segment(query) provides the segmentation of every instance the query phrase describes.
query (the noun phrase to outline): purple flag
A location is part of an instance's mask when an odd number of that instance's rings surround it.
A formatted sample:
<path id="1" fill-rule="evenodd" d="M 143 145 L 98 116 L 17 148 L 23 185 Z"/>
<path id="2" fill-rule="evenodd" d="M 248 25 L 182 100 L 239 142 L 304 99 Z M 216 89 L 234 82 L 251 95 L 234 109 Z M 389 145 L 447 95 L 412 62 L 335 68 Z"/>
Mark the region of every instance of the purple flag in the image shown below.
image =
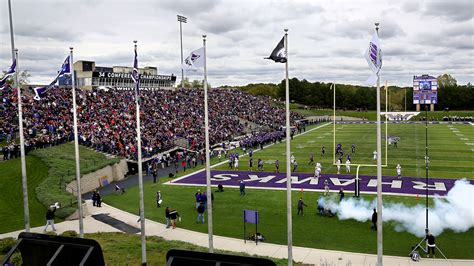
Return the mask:
<path id="1" fill-rule="evenodd" d="M 139 77 L 138 66 L 137 51 L 135 47 L 135 52 L 134 63 L 132 73 L 132 80 L 134 81 L 136 89 L 136 95 L 138 98 L 139 94 Z"/>
<path id="2" fill-rule="evenodd" d="M 5 87 L 8 77 L 12 76 L 16 71 L 16 59 L 14 59 L 12 64 L 10 68 L 6 71 L 5 75 L 0 81 L 0 89 L 3 89 Z"/>
<path id="3" fill-rule="evenodd" d="M 67 57 L 63 63 L 60 70 L 59 70 L 57 75 L 55 78 L 49 85 L 41 87 L 37 87 L 33 89 L 35 93 L 34 99 L 37 100 L 41 100 L 51 88 L 53 88 L 57 81 L 59 77 L 66 75 L 70 75 L 71 73 L 71 67 L 70 56 L 67 56 Z"/>

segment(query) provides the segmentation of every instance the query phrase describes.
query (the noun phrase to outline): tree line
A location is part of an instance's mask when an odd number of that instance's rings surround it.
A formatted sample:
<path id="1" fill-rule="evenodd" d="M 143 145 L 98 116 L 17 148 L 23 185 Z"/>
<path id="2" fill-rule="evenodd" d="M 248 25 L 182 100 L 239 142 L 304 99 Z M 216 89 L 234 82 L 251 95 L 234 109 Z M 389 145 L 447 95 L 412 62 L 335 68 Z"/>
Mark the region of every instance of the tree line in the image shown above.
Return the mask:
<path id="1" fill-rule="evenodd" d="M 442 74 L 437 77 L 438 83 L 438 103 L 435 110 L 443 110 L 447 108 L 451 110 L 474 110 L 474 86 L 470 83 L 463 85 L 458 85 L 456 79 L 448 74 Z M 333 108 L 333 92 L 331 89 L 331 83 L 317 82 L 311 82 L 304 79 L 293 78 L 289 80 L 290 96 L 291 101 L 311 107 L 316 108 Z M 336 84 L 336 106 L 338 109 L 355 110 L 376 110 L 376 91 L 375 87 L 371 87 L 343 84 Z M 413 87 L 407 87 L 389 86 L 388 89 L 390 110 L 395 111 L 404 110 L 406 101 L 406 110 L 414 111 L 416 107 L 413 103 Z M 285 80 L 282 80 L 280 84 L 264 83 L 250 84 L 237 88 L 254 95 L 267 95 L 277 99 L 285 99 Z M 192 88 L 203 88 L 203 81 L 197 80 L 190 81 L 186 78 L 182 83 L 177 84 L 177 87 Z M 30 75 L 26 70 L 19 73 L 19 84 L 28 84 Z M 385 103 L 385 92 L 382 85 L 381 96 L 382 110 Z M 208 89 L 212 85 L 208 83 Z M 222 86 L 229 87 L 235 88 L 234 86 Z M 11 78 L 7 83 L 11 83 Z"/>
<path id="2" fill-rule="evenodd" d="M 451 110 L 474 110 L 474 87 L 469 83 L 466 85 L 458 85 L 456 80 L 449 74 L 438 75 L 438 103 L 435 109 L 440 110 L 447 108 Z M 311 82 L 304 79 L 293 78 L 289 80 L 290 96 L 291 101 L 314 108 L 333 108 L 333 92 L 331 89 L 331 83 L 317 82 Z M 376 110 L 376 88 L 354 85 L 340 84 L 336 84 L 336 106 L 338 109 L 355 110 Z M 413 87 L 408 87 L 388 86 L 388 95 L 389 109 L 392 111 L 404 111 L 406 101 L 406 110 L 414 111 L 416 107 L 413 103 Z M 285 79 L 278 85 L 269 83 L 249 84 L 238 89 L 242 90 L 255 95 L 267 95 L 279 99 L 285 99 Z M 385 91 L 382 85 L 381 96 L 382 109 L 384 109 L 385 101 Z"/>

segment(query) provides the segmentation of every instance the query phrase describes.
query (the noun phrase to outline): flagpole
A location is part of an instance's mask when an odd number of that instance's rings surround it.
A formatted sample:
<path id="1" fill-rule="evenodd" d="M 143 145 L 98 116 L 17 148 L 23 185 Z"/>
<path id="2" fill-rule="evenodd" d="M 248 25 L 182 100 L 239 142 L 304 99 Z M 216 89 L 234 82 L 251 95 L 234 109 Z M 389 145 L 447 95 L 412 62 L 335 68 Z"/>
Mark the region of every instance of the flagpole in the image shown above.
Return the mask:
<path id="1" fill-rule="evenodd" d="M 385 110 L 385 114 L 386 112 L 385 119 L 385 164 L 388 168 L 388 102 L 390 101 L 387 101 L 388 97 L 388 82 L 386 79 L 385 84 L 385 93 L 386 98 L 385 103 L 386 101 Z"/>
<path id="2" fill-rule="evenodd" d="M 15 48 L 14 41 L 13 26 L 12 17 L 11 4 L 11 0 L 8 0 L 9 16 L 10 28 L 10 32 L 11 46 L 12 60 L 16 59 L 15 58 Z"/>
<path id="3" fill-rule="evenodd" d="M 213 230 L 212 207 L 213 207 L 212 202 L 211 185 L 210 162 L 209 139 L 209 130 L 208 107 L 208 99 L 207 76 L 207 62 L 206 39 L 206 35 L 203 35 L 204 59 L 204 90 L 205 124 L 205 142 L 206 164 L 206 178 L 207 190 L 206 194 L 207 198 L 208 222 L 208 229 L 209 251 L 212 254 L 214 250 L 213 245 Z"/>
<path id="4" fill-rule="evenodd" d="M 70 47 L 70 54 L 69 61 L 71 76 L 72 93 L 73 109 L 73 119 L 74 141 L 75 154 L 76 174 L 76 182 L 78 207 L 79 223 L 79 233 L 81 238 L 84 238 L 83 218 L 82 197 L 80 165 L 80 159 L 78 139 L 77 110 L 76 100 L 75 83 L 75 76 L 73 64 L 73 47 Z"/>
<path id="5" fill-rule="evenodd" d="M 18 65 L 18 49 L 15 49 L 14 51 L 16 59 L 16 70 L 14 76 L 14 86 L 17 90 L 18 103 L 19 123 L 20 150 L 21 160 L 22 185 L 23 195 L 24 220 L 25 227 L 25 231 L 28 232 L 30 231 L 29 202 L 28 201 L 27 176 L 26 167 L 25 149 L 24 146 L 24 137 L 22 104 L 21 93 L 21 86 L 18 81 L 18 73 L 19 69 Z"/>
<path id="6" fill-rule="evenodd" d="M 143 183 L 142 164 L 141 141 L 140 115 L 140 110 L 139 93 L 138 95 L 139 87 L 139 83 L 137 80 L 136 85 L 135 91 L 136 113 L 136 123 L 137 139 L 138 167 L 139 195 L 140 199 L 139 206 L 140 213 L 141 233 L 141 247 L 142 265 L 147 265 L 146 250 L 146 244 L 145 225 L 144 206 Z M 138 41 L 134 40 L 134 45 L 135 53 L 137 50 L 137 42 Z M 139 76 L 138 69 L 137 65 L 137 76 Z"/>
<path id="7" fill-rule="evenodd" d="M 382 206 L 382 179 L 381 156 L 381 134 L 380 103 L 380 75 L 378 71 L 377 76 L 377 112 L 377 123 L 376 121 L 377 129 L 376 127 L 377 135 L 377 145 L 376 143 L 377 149 L 377 209 L 377 266 L 383 266 L 383 239 Z M 378 35 L 379 23 L 375 23 L 377 35 Z M 377 54 L 377 58 L 381 55 Z"/>
<path id="8" fill-rule="evenodd" d="M 13 27 L 11 6 L 11 2 L 12 1 L 8 0 L 9 15 L 10 29 L 10 33 L 12 53 L 12 61 L 16 61 L 16 68 L 14 76 L 14 86 L 17 90 L 18 105 L 19 123 L 20 150 L 21 160 L 22 187 L 23 193 L 23 199 L 24 219 L 25 231 L 28 232 L 30 231 L 29 202 L 28 201 L 27 178 L 26 167 L 25 150 L 24 145 L 23 122 L 22 102 L 21 95 L 21 86 L 19 85 L 18 78 L 19 67 L 18 66 L 18 49 L 15 49 Z"/>
<path id="9" fill-rule="evenodd" d="M 287 224 L 288 260 L 288 264 L 289 266 L 293 265 L 292 252 L 292 210 L 291 206 L 292 202 L 291 191 L 291 173 L 290 150 L 290 143 L 291 137 L 290 126 L 289 95 L 289 85 L 288 62 L 288 29 L 284 29 L 285 33 L 285 48 L 286 60 L 285 64 L 286 82 L 285 80 L 286 87 L 285 91 L 286 99 L 286 145 L 286 168 L 287 190 Z"/>

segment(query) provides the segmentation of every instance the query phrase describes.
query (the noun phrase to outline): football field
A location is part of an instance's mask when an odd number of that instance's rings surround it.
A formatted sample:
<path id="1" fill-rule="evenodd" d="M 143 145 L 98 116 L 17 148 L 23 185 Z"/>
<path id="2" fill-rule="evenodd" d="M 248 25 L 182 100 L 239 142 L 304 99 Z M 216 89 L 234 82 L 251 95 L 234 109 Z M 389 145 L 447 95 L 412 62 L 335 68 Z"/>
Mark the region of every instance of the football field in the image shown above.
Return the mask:
<path id="1" fill-rule="evenodd" d="M 469 124 L 428 124 L 429 177 L 461 179 L 460 178 L 474 179 L 474 126 Z M 397 147 L 385 143 L 385 125 L 382 125 L 382 164 L 387 165 L 383 170 L 383 175 L 396 176 L 396 167 L 399 163 L 402 168 L 402 175 L 410 177 L 425 177 L 425 154 L 426 128 L 424 124 L 388 124 L 388 137 L 399 137 Z M 355 173 L 355 169 L 358 164 L 375 166 L 361 166 L 359 174 L 376 176 L 376 169 L 373 154 L 376 148 L 376 124 L 336 124 L 335 144 L 341 144 L 344 151 L 343 162 L 341 166 L 341 175 L 345 169 L 345 163 L 347 154 L 351 155 L 352 167 L 351 173 Z M 298 172 L 314 173 L 314 165 L 310 164 L 310 154 L 314 153 L 314 161 L 322 163 L 322 173 L 337 173 L 336 167 L 333 163 L 334 157 L 334 142 L 333 124 L 329 124 L 310 129 L 305 133 L 295 136 L 291 143 L 291 151 L 298 163 Z M 285 144 L 278 143 L 254 154 L 254 171 L 256 167 L 256 163 L 259 158 L 265 162 L 264 171 L 275 171 L 274 161 L 278 159 L 280 163 L 280 172 L 285 172 L 286 167 Z M 243 155 L 239 161 L 239 170 L 249 170 L 248 157 Z M 228 169 L 228 165 L 224 164 L 215 169 Z M 351 145 L 356 145 L 355 153 L 351 153 Z M 322 155 L 321 150 L 324 145 L 326 154 Z"/>
<path id="2" fill-rule="evenodd" d="M 376 234 L 370 231 L 370 221 L 357 221 L 353 219 L 341 220 L 335 217 L 319 217 L 316 210 L 316 203 L 323 193 L 299 189 L 292 194 L 294 244 L 298 246 L 369 253 L 376 253 Z M 259 210 L 261 218 L 259 228 L 271 243 L 286 244 L 286 192 L 281 189 L 257 189 L 249 182 L 246 197 L 239 196 L 239 189 L 232 185 L 226 186 L 225 193 L 214 193 L 213 220 L 215 234 L 238 238 L 242 237 L 242 209 Z M 430 165 L 430 177 L 457 179 L 466 177 L 472 181 L 474 167 L 470 164 L 474 156 L 468 141 L 474 138 L 471 125 L 429 125 Z M 178 226 L 191 230 L 207 232 L 207 225 L 196 224 L 196 215 L 194 194 L 198 189 L 205 191 L 204 182 L 180 184 L 179 179 L 186 180 L 186 175 L 173 180 L 173 185 L 167 185 L 171 180 L 163 177 L 156 185 L 145 181 L 144 192 L 145 196 L 146 218 L 164 223 L 163 210 L 156 207 L 153 199 L 157 190 L 161 190 L 166 206 L 179 210 L 183 220 Z M 384 169 L 384 175 L 396 176 L 395 165 L 401 163 L 404 178 L 408 176 L 424 178 L 425 172 L 424 161 L 425 125 L 389 124 L 389 135 L 400 137 L 398 147 L 388 147 L 388 167 Z M 322 124 L 312 127 L 308 127 L 306 133 L 295 136 L 292 142 L 292 152 L 299 163 L 299 172 L 313 173 L 314 166 L 308 164 L 310 153 L 315 152 L 315 162 L 320 161 L 323 167 L 323 173 L 336 174 L 336 167 L 332 165 L 333 156 L 333 124 Z M 350 151 L 350 144 L 356 144 L 356 153 L 351 155 L 353 164 L 373 164 L 372 152 L 375 148 L 375 124 L 337 124 L 336 129 L 336 143 L 341 143 L 345 151 Z M 265 161 L 263 174 L 274 171 L 274 160 L 280 160 L 280 175 L 285 173 L 285 142 L 254 151 L 254 171 L 248 171 L 248 156 L 243 156 L 242 150 L 237 150 L 240 154 L 239 170 L 232 170 L 236 175 L 253 173 L 257 177 L 256 162 L 259 158 Z M 400 229 L 400 222 L 386 221 L 384 225 L 384 254 L 403 256 L 407 255 L 411 246 L 419 242 L 419 237 Z M 467 247 L 472 245 L 473 229 L 459 231 L 446 228 L 438 237 L 440 246 L 449 258 L 473 258 Z M 413 227 L 420 222 L 424 226 L 424 199 L 416 197 L 394 196 L 384 196 L 385 207 L 404 205 L 407 212 L 403 215 L 410 217 L 406 223 L 406 227 Z M 109 195 L 104 198 L 104 202 L 135 214 L 138 204 L 138 189 L 134 187 L 129 189 L 125 195 Z M 303 197 L 308 206 L 305 217 L 296 215 L 296 203 L 299 197 Z M 214 174 L 220 171 L 229 172 L 227 161 L 222 158 L 222 164 L 212 169 Z M 360 167 L 361 175 L 375 176 L 375 167 Z M 361 200 L 373 201 L 374 195 L 363 194 Z M 320 152 L 322 144 L 326 147 L 326 153 L 323 157 Z M 333 199 L 338 196 L 333 191 L 328 199 Z M 433 199 L 429 199 L 430 208 L 434 208 Z M 189 173 L 190 178 L 199 173 Z M 201 176 L 200 181 L 206 179 Z"/>

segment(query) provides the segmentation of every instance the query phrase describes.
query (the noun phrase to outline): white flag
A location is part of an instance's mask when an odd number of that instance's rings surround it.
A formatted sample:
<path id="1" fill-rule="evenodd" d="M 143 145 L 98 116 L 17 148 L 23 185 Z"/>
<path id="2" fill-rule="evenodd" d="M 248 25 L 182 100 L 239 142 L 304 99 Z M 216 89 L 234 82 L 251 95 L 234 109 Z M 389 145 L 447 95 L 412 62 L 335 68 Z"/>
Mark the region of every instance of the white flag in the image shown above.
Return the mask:
<path id="1" fill-rule="evenodd" d="M 368 64 L 373 73 L 367 80 L 365 83 L 368 85 L 373 86 L 377 79 L 377 75 L 378 75 L 381 69 L 382 65 L 382 55 L 380 47 L 380 45 L 377 32 L 374 32 L 374 33 L 370 42 L 367 49 L 366 54 L 365 56 Z"/>
<path id="2" fill-rule="evenodd" d="M 204 46 L 200 48 L 191 52 L 189 56 L 185 58 L 182 64 L 182 68 L 185 70 L 190 71 L 195 71 L 199 68 L 203 68 L 204 66 L 205 55 L 204 52 Z"/>

